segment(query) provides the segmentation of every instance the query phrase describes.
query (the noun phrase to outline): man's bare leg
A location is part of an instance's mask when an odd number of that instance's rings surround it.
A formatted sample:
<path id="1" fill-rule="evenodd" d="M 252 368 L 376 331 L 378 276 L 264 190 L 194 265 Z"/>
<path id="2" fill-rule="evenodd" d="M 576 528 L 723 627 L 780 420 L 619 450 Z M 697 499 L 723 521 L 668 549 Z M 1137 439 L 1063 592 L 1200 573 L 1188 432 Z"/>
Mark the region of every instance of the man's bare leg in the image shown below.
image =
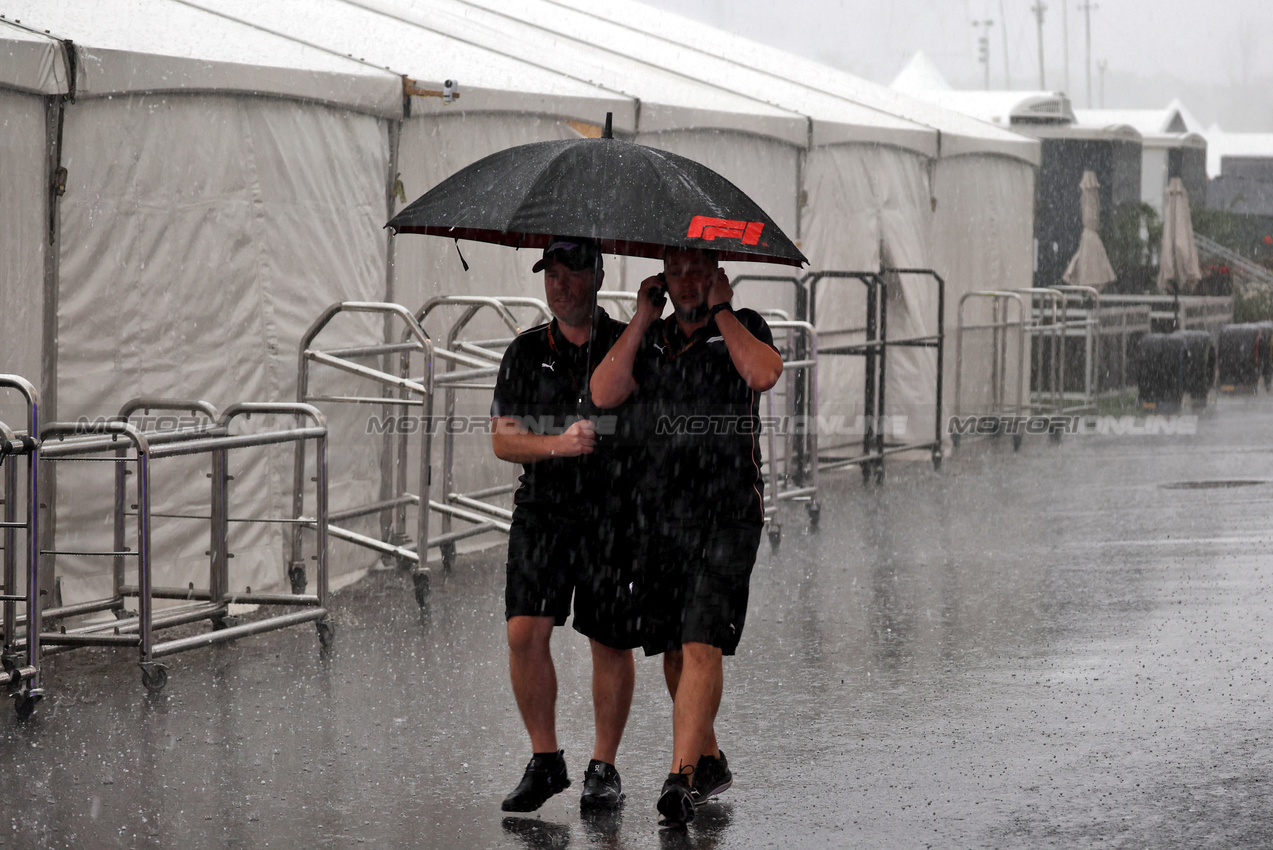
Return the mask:
<path id="1" fill-rule="evenodd" d="M 684 653 L 682 649 L 664 652 L 664 674 L 669 693 L 674 703 L 674 736 L 675 734 L 675 706 L 679 684 L 681 680 L 684 668 Z M 712 720 L 711 727 L 703 741 L 700 754 L 719 758 L 719 748 L 714 729 L 714 718 L 719 706 L 721 689 L 723 685 L 723 670 L 718 658 L 717 666 L 720 671 L 720 683 L 717 687 L 716 706 L 712 711 Z M 715 650 L 719 656 L 721 650 Z"/>
<path id="2" fill-rule="evenodd" d="M 722 650 L 703 643 L 690 642 L 683 645 L 683 664 L 674 700 L 673 716 L 674 746 L 672 772 L 679 772 L 685 764 L 694 767 L 708 746 L 714 751 L 705 754 L 719 755 L 715 744 L 714 721 L 720 705 L 723 688 Z"/>
<path id="3" fill-rule="evenodd" d="M 550 640 L 555 623 L 553 617 L 515 616 L 508 620 L 509 666 L 514 695 L 525 726 L 531 739 L 532 753 L 557 752 L 558 744 L 555 729 L 555 706 L 557 695 L 557 680 L 550 648 Z"/>
<path id="4" fill-rule="evenodd" d="M 592 758 L 614 766 L 618 749 L 628 718 L 634 690 L 635 672 L 632 649 L 617 650 L 591 640 L 593 668 L 592 679 L 592 689 L 594 706 L 595 746 Z"/>

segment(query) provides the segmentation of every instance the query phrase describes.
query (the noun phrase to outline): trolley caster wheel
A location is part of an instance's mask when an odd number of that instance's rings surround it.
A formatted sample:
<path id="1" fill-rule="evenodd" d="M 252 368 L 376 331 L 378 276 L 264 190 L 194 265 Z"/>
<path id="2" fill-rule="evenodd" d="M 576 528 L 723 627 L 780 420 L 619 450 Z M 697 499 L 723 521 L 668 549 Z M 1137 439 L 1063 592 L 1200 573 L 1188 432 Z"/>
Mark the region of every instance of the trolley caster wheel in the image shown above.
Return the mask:
<path id="1" fill-rule="evenodd" d="M 316 623 L 316 628 L 321 648 L 325 650 L 329 649 L 333 646 L 335 638 L 335 625 L 328 621 L 323 620 Z"/>
<path id="2" fill-rule="evenodd" d="M 942 453 L 938 450 L 935 450 L 932 454 L 931 459 L 934 471 L 940 471 L 943 459 Z"/>
<path id="3" fill-rule="evenodd" d="M 211 622 L 213 631 L 219 631 L 239 625 L 239 618 L 234 616 L 215 617 Z"/>
<path id="4" fill-rule="evenodd" d="M 427 606 L 431 593 L 431 574 L 426 571 L 418 571 L 412 575 L 412 580 L 414 588 L 414 594 L 417 604 L 422 608 Z"/>
<path id="5" fill-rule="evenodd" d="M 1015 433 L 1012 437 L 1012 444 L 1014 452 L 1019 450 L 1023 442 L 1023 434 L 1019 433 Z"/>
<path id="6" fill-rule="evenodd" d="M 307 578 L 304 566 L 301 564 L 294 564 L 288 568 L 288 575 L 290 582 L 291 592 L 298 595 L 304 593 L 307 587 Z"/>
<path id="7" fill-rule="evenodd" d="M 141 663 L 143 685 L 152 693 L 157 693 L 163 690 L 168 681 L 168 669 L 166 665 L 152 662 Z"/>
<path id="8" fill-rule="evenodd" d="M 782 535 L 782 527 L 778 524 L 772 524 L 768 531 L 768 537 L 772 549 L 776 550 L 780 546 Z"/>
<path id="9" fill-rule="evenodd" d="M 134 619 L 138 617 L 138 612 L 122 608 L 113 609 L 113 613 L 117 620 Z"/>
<path id="10" fill-rule="evenodd" d="M 17 717 L 21 720 L 25 720 L 31 717 L 35 710 L 36 706 L 43 696 L 42 691 L 38 689 L 24 690 L 14 695 L 14 706 Z"/>
<path id="11" fill-rule="evenodd" d="M 811 501 L 807 507 L 807 511 L 811 527 L 817 528 L 820 518 L 821 508 L 819 503 L 815 501 Z"/>
<path id="12" fill-rule="evenodd" d="M 876 485 L 883 485 L 885 478 L 885 471 L 883 463 L 879 463 L 874 470 L 874 481 Z"/>
<path id="13" fill-rule="evenodd" d="M 440 547 L 444 572 L 450 573 L 454 567 L 456 556 L 456 549 L 454 543 L 444 543 Z"/>

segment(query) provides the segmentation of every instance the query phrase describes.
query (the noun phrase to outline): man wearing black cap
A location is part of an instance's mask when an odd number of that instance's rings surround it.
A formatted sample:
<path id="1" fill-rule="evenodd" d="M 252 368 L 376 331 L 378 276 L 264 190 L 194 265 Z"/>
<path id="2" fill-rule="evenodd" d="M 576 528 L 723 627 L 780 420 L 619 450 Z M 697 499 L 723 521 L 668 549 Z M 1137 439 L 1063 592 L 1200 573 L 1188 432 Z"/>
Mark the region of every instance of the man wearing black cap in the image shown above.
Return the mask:
<path id="1" fill-rule="evenodd" d="M 544 273 L 545 295 L 555 320 L 519 335 L 505 352 L 498 375 L 492 407 L 494 452 L 499 458 L 524 465 L 515 496 L 507 565 L 506 613 L 513 691 L 532 744 L 533 756 L 518 787 L 502 802 L 504 811 L 532 811 L 570 785 L 562 750 L 558 748 L 555 726 L 557 680 L 549 646 L 553 628 L 564 624 L 575 594 L 575 628 L 591 639 L 596 746 L 585 775 L 581 807 L 613 808 L 624 800 L 615 758 L 631 704 L 634 681 L 633 648 L 642 644 L 620 555 L 632 553 L 625 539 L 616 539 L 615 528 L 626 510 L 611 501 L 623 493 L 613 482 L 622 472 L 623 453 L 613 436 L 618 416 L 585 418 L 589 370 L 608 350 L 626 326 L 593 307 L 603 279 L 599 249 L 593 240 L 556 236 L 532 270 Z"/>
<path id="2" fill-rule="evenodd" d="M 645 551 L 642 578 L 647 637 L 644 643 L 646 655 L 663 653 L 665 678 L 673 700 L 673 762 L 657 805 L 666 826 L 693 820 L 695 807 L 731 787 L 732 774 L 716 739 L 714 723 L 723 692 L 723 656 L 734 654 L 743 630 L 752 573 L 764 515 L 758 413 L 759 395 L 775 385 L 784 367 L 767 324 L 756 311 L 731 309 L 732 289 L 713 252 L 691 249 L 668 249 L 663 274 L 642 282 L 633 319 L 594 373 L 591 385 L 596 406 L 608 409 L 634 396 L 646 422 L 646 480 L 642 482 L 643 500 L 656 511 L 644 524 Z M 661 302 L 649 294 L 665 287 L 674 312 L 661 321 Z"/>

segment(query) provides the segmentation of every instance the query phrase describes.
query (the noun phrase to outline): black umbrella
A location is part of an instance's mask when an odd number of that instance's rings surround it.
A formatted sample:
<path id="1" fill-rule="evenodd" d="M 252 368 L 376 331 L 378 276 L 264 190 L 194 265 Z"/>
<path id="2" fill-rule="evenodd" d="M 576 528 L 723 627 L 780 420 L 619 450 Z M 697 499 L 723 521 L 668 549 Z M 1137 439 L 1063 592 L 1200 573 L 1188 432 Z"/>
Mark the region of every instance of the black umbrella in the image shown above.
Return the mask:
<path id="1" fill-rule="evenodd" d="M 396 215 L 387 225 L 398 233 L 417 233 L 528 248 L 545 248 L 555 234 L 598 239 L 603 253 L 661 258 L 667 246 L 714 249 L 722 260 L 771 262 L 800 266 L 808 260 L 753 200 L 718 173 L 688 158 L 611 137 L 609 114 L 602 138 L 540 142 L 510 148 L 481 159 L 443 181 Z"/>

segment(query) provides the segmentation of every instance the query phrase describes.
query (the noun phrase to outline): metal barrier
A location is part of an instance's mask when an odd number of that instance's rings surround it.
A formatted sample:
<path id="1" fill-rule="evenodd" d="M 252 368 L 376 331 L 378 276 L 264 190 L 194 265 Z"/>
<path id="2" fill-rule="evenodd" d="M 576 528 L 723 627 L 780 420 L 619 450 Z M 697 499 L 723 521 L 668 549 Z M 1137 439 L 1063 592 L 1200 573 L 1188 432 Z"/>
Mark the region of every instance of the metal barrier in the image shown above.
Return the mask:
<path id="1" fill-rule="evenodd" d="M 781 539 L 782 526 L 777 517 L 777 505 L 783 501 L 804 501 L 811 524 L 816 526 L 820 517 L 820 504 L 817 500 L 818 484 L 818 438 L 816 421 L 817 393 L 817 335 L 812 323 L 782 318 L 767 319 L 785 368 L 780 383 L 766 393 L 768 417 L 768 455 L 765 465 L 769 484 L 765 489 L 765 513 L 770 543 L 777 546 Z M 777 443 L 780 426 L 783 434 L 783 450 L 778 452 Z M 779 415 L 775 409 L 779 397 L 784 411 Z M 785 315 L 778 311 L 765 311 L 771 315 Z"/>
<path id="2" fill-rule="evenodd" d="M 212 423 L 191 428 L 144 431 L 127 421 L 138 410 L 159 408 L 195 411 L 209 417 L 216 411 L 205 402 L 141 398 L 128 403 L 120 417 L 109 421 L 49 424 L 41 430 L 41 463 L 100 460 L 115 466 L 114 545 L 112 550 L 62 550 L 55 547 L 41 552 L 54 572 L 57 557 L 73 555 L 111 558 L 114 564 L 113 594 L 106 598 L 43 610 L 44 623 L 111 610 L 117 621 L 40 633 L 39 640 L 46 654 L 86 646 L 138 646 L 144 686 L 156 692 L 167 684 L 167 667 L 156 660 L 175 653 L 306 622 L 316 622 L 321 643 L 328 647 L 335 632 L 327 619 L 327 430 L 323 414 L 307 404 L 242 403 L 230 406 Z M 315 515 L 306 517 L 298 511 L 285 518 L 231 517 L 229 451 L 270 445 L 303 444 L 309 440 L 316 444 Z M 229 528 L 231 523 L 287 523 L 295 530 L 305 527 L 315 530 L 317 594 L 280 594 L 231 591 L 229 581 Z M 171 588 L 152 585 L 151 528 L 155 516 L 208 521 L 211 541 L 208 588 Z M 151 474 L 155 460 L 195 454 L 212 455 L 210 514 L 154 514 L 151 509 Z M 254 415 L 283 416 L 297 420 L 296 426 L 243 434 L 230 433 L 234 421 Z M 305 609 L 239 624 L 228 612 L 233 603 L 300 607 Z M 201 621 L 211 620 L 213 631 L 162 642 L 154 641 L 156 630 Z M 137 559 L 137 585 L 125 584 L 125 560 Z M 127 518 L 135 519 L 135 546 L 127 545 Z M 129 511 L 128 466 L 135 481 L 135 502 Z M 156 612 L 153 602 L 161 598 L 183 602 Z M 123 609 L 127 597 L 137 597 L 137 615 Z M 298 424 L 308 418 L 310 426 Z"/>
<path id="3" fill-rule="evenodd" d="M 435 345 L 434 353 L 447 364 L 446 371 L 434 376 L 434 384 L 443 394 L 444 422 L 452 422 L 456 411 L 456 391 L 477 390 L 492 392 L 503 352 L 515 337 L 530 327 L 552 320 L 552 314 L 544 300 L 527 297 L 440 296 L 428 299 L 415 316 L 422 328 L 433 313 L 444 308 L 461 308 L 459 315 L 448 325 L 443 345 Z M 445 571 L 450 570 L 454 562 L 456 541 L 492 531 L 509 532 L 513 511 L 486 500 L 513 493 L 519 485 L 515 482 L 464 492 L 456 485 L 455 462 L 455 431 L 447 426 L 443 431 L 442 484 L 443 500 L 430 502 L 428 507 L 441 516 L 441 534 L 430 543 L 439 547 Z M 512 336 L 485 339 L 464 339 L 464 332 L 475 318 L 484 312 L 493 314 Z M 519 321 L 513 310 L 530 310 L 535 319 L 529 324 Z M 470 526 L 457 530 L 453 529 L 454 520 L 466 521 Z M 400 456 L 405 456 L 405 436 L 399 447 Z"/>
<path id="4" fill-rule="evenodd" d="M 1065 322 L 1063 350 L 1062 354 L 1066 361 L 1077 359 L 1082 363 L 1081 385 L 1074 388 L 1061 387 L 1067 413 L 1095 412 L 1098 393 L 1098 361 L 1101 348 L 1101 294 L 1095 287 L 1076 285 L 1057 285 L 1052 288 L 1062 293 L 1065 298 Z M 1073 338 L 1081 342 L 1081 350 L 1077 358 L 1071 358 L 1070 343 Z M 1070 303 L 1077 300 L 1077 305 Z"/>
<path id="5" fill-rule="evenodd" d="M 381 489 L 377 500 L 369 504 L 341 506 L 330 514 L 329 535 L 376 552 L 411 570 L 415 596 L 420 605 L 426 604 L 430 590 L 430 574 L 425 559 L 429 545 L 428 516 L 434 392 L 434 345 L 410 309 L 397 304 L 382 302 L 338 302 L 325 309 L 301 338 L 298 362 L 297 397 L 299 403 L 372 405 L 380 407 L 390 423 L 406 417 L 406 412 L 419 411 L 419 456 L 414 494 L 406 451 L 407 429 L 388 429 L 381 465 Z M 384 317 L 384 337 L 362 346 L 322 349 L 315 344 L 320 334 L 339 314 L 375 314 Z M 380 386 L 381 395 L 322 395 L 311 390 L 313 363 L 366 379 Z M 300 528 L 293 529 L 290 542 L 289 575 L 294 593 L 305 589 L 304 561 L 300 559 Z M 305 487 L 305 461 L 303 447 L 298 445 L 294 464 L 293 511 L 299 516 Z M 349 520 L 378 514 L 382 533 L 378 539 L 344 527 Z M 415 543 L 408 534 L 407 509 L 416 508 Z M 423 357 L 422 375 L 415 376 L 412 356 Z M 393 328 L 396 319 L 403 327 L 399 341 L 388 342 L 398 336 Z M 359 434 L 354 439 L 369 439 L 369 434 Z"/>
<path id="6" fill-rule="evenodd" d="M 849 279 L 863 283 L 867 292 L 866 326 L 862 328 L 819 330 L 819 355 L 839 354 L 864 357 L 866 365 L 864 397 L 865 425 L 861 454 L 856 456 L 818 459 L 820 468 L 827 471 L 858 464 L 865 480 L 884 481 L 884 458 L 890 455 L 913 450 L 928 450 L 935 470 L 940 468 L 942 456 L 942 400 L 945 282 L 935 271 L 929 269 L 885 268 L 877 272 L 829 271 L 812 272 L 803 279 L 809 313 L 809 322 L 816 326 L 816 294 L 819 283 L 825 280 Z M 936 366 L 934 432 L 932 440 L 904 443 L 886 441 L 883 424 L 887 408 L 885 395 L 887 350 L 895 347 L 931 348 L 936 352 Z M 937 286 L 936 334 L 897 339 L 889 339 L 887 321 L 886 276 L 922 276 Z M 828 337 L 865 333 L 866 340 L 860 343 L 827 344 Z"/>
<path id="7" fill-rule="evenodd" d="M 1144 305 L 1149 306 L 1151 329 L 1156 332 L 1170 332 L 1176 329 L 1207 330 L 1215 336 L 1224 325 L 1232 323 L 1233 311 L 1233 298 L 1228 296 L 1182 296 L 1148 294 L 1136 295 L 1114 295 L 1106 294 L 1102 296 L 1102 306 L 1135 306 Z"/>
<path id="8" fill-rule="evenodd" d="M 1013 291 L 984 290 L 965 293 L 958 303 L 955 348 L 954 415 L 960 417 L 965 416 L 963 390 L 965 336 L 970 332 L 991 332 L 990 400 L 988 405 L 981 405 L 974 413 L 981 414 L 1022 416 L 1026 411 L 1025 390 L 1025 376 L 1018 372 L 1014 393 L 1009 393 L 1007 385 L 1009 370 L 1009 337 L 1015 329 L 1017 340 L 1017 364 L 1019 371 L 1025 368 L 1026 315 L 1027 309 L 1021 293 Z M 991 322 L 969 324 L 965 319 L 965 308 L 972 299 L 987 300 L 992 304 Z M 1022 441 L 1022 433 L 1013 433 L 1013 448 L 1018 450 Z M 957 430 L 951 433 L 952 445 L 958 447 L 961 435 Z M 1016 321 L 1012 320 L 1010 315 L 1012 303 L 1017 307 Z"/>
<path id="9" fill-rule="evenodd" d="M 39 590 L 39 496 L 38 469 L 40 456 L 39 431 L 39 396 L 33 385 L 17 375 L 0 375 L 0 388 L 17 390 L 25 399 L 27 410 L 25 430 L 16 432 L 0 422 L 0 460 L 3 464 L 4 483 L 3 544 L 3 585 L 0 589 L 3 615 L 3 653 L 0 657 L 3 667 L 0 682 L 7 685 L 19 718 L 29 717 L 44 694 L 41 681 L 41 600 Z M 17 460 L 26 457 L 26 476 L 21 489 L 26 516 L 20 521 L 17 516 L 19 496 Z M 20 531 L 24 539 L 23 592 L 18 593 L 17 542 Z M 25 611 L 20 617 L 17 610 L 19 603 L 24 603 Z"/>

